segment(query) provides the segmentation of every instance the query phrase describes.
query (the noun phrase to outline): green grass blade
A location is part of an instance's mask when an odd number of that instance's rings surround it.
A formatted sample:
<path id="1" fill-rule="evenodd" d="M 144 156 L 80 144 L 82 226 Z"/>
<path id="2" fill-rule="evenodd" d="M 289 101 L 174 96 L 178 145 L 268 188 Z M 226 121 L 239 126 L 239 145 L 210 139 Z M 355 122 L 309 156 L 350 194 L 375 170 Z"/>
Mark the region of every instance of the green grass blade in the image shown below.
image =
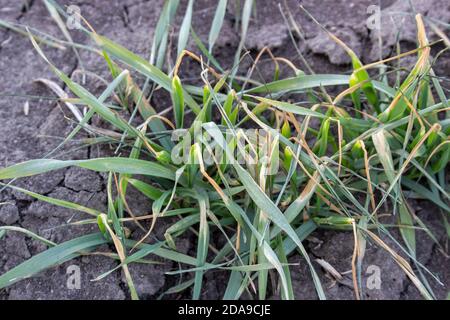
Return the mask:
<path id="1" fill-rule="evenodd" d="M 308 255 L 296 233 L 283 214 L 279 209 L 260 188 L 248 172 L 232 159 L 230 159 L 240 179 L 248 194 L 257 206 L 267 214 L 271 221 L 287 234 L 297 245 L 308 264 L 320 299 L 325 299 L 325 295 L 319 278 L 310 260 Z M 218 142 L 218 144 L 222 147 L 226 146 L 225 141 L 220 131 L 214 123 L 208 123 L 204 125 L 205 130 Z M 231 154 L 228 150 L 224 151 L 230 156 Z M 286 279 L 284 279 L 286 284 Z"/>
<path id="2" fill-rule="evenodd" d="M 171 80 L 165 73 L 145 60 L 121 46 L 102 36 L 93 33 L 92 37 L 101 48 L 109 53 L 113 56 L 122 61 L 137 71 L 143 74 L 162 87 L 169 92 L 172 92 Z M 200 112 L 200 107 L 186 91 L 184 91 L 185 100 L 187 105 L 196 113 Z"/>
<path id="3" fill-rule="evenodd" d="M 211 53 L 215 43 L 218 37 L 223 24 L 224 19 L 226 11 L 227 4 L 227 0 L 219 0 L 214 17 L 212 23 L 208 38 L 209 50 L 207 50 Z"/>
<path id="4" fill-rule="evenodd" d="M 50 197 L 42 195 L 16 186 L 7 185 L 12 189 L 16 190 L 32 197 L 38 200 L 62 207 L 86 213 L 95 217 L 102 213 L 102 212 L 71 202 Z M 6 186 L 6 184 L 0 183 L 0 185 Z"/>
<path id="5" fill-rule="evenodd" d="M 188 41 L 191 25 L 193 8 L 194 0 L 189 0 L 185 15 L 183 21 L 181 25 L 179 34 L 177 52 L 177 56 L 179 56 L 186 47 Z"/>
<path id="6" fill-rule="evenodd" d="M 0 289 L 4 288 L 29 277 L 50 267 L 52 267 L 60 263 L 69 257 L 73 257 L 79 254 L 79 251 L 91 249 L 108 242 L 99 232 L 73 239 L 53 247 L 41 253 L 36 255 L 0 276 Z"/>
<path id="7" fill-rule="evenodd" d="M 184 118 L 184 100 L 183 89 L 181 83 L 181 82 L 178 76 L 174 76 L 172 83 L 172 92 L 171 97 L 172 95 L 173 109 L 175 119 L 176 127 L 177 128 L 183 128 Z"/>

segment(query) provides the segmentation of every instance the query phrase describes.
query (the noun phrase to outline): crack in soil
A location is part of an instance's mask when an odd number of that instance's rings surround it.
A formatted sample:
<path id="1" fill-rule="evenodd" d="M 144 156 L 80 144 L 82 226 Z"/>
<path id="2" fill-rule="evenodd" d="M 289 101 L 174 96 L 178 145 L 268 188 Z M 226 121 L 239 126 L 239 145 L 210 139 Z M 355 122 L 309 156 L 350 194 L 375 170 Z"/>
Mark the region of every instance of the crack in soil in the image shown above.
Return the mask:
<path id="1" fill-rule="evenodd" d="M 26 0 L 22 6 L 20 13 L 20 14 L 17 18 L 18 21 L 30 11 L 35 2 L 35 0 Z"/>
<path id="2" fill-rule="evenodd" d="M 123 22 L 125 28 L 131 31 L 132 32 L 134 32 L 134 29 L 130 26 L 129 19 L 129 9 L 127 5 L 125 4 L 121 7 L 123 8 L 122 15 L 120 16 Z"/>

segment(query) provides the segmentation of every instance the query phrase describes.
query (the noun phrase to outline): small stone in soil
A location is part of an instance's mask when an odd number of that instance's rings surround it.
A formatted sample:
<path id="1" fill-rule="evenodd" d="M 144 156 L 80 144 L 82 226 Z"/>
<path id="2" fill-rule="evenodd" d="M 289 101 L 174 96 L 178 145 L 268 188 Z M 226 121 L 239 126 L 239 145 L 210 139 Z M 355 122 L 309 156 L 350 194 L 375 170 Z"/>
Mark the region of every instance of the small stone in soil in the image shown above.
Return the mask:
<path id="1" fill-rule="evenodd" d="M 0 222 L 5 224 L 7 225 L 11 225 L 15 223 L 19 220 L 19 211 L 15 203 L 11 202 L 7 202 L 1 205 L 0 206 Z"/>

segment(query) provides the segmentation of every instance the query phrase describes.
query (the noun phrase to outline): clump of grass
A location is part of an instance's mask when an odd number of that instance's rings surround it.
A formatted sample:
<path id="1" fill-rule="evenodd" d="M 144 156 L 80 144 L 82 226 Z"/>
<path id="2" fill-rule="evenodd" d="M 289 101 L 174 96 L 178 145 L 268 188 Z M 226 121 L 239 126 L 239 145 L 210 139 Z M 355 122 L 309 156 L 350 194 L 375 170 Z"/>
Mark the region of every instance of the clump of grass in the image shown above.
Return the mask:
<path id="1" fill-rule="evenodd" d="M 408 205 L 408 197 L 428 199 L 438 207 L 447 223 L 449 195 L 445 177 L 450 154 L 448 112 L 448 100 L 432 69 L 433 63 L 422 17 L 417 15 L 418 49 L 386 60 L 364 65 L 351 49 L 330 33 L 331 38 L 342 46 L 351 57 L 353 68 L 352 75 L 305 74 L 287 59 L 276 57 L 266 49 L 275 66 L 274 81 L 267 83 L 257 81 L 252 78 L 259 56 L 246 76 L 240 76 L 238 70 L 253 1 L 245 0 L 240 21 L 242 36 L 233 68 L 227 71 L 213 58 L 212 50 L 220 32 L 227 1 L 219 1 L 209 37 L 208 50 L 191 28 L 193 1 L 189 2 L 179 33 L 176 64 L 163 72 L 169 33 L 166 22 L 172 22 L 178 1 L 167 1 L 157 26 L 149 60 L 144 59 L 97 33 L 88 25 L 84 30 L 97 45 L 92 47 L 75 44 L 64 29 L 65 42 L 49 37 L 44 44 L 72 46 L 76 55 L 82 49 L 93 50 L 103 57 L 113 79 L 99 98 L 71 79 L 48 60 L 32 32 L 25 30 L 38 53 L 77 98 L 69 99 L 55 83 L 41 79 L 64 101 L 80 123 L 58 148 L 74 137 L 78 131 L 85 130 L 94 137 L 93 142 L 115 144 L 130 156 L 80 160 L 36 159 L 0 169 L 0 180 L 16 179 L 71 166 L 108 173 L 108 207 L 106 212 L 34 193 L 9 183 L 5 185 L 42 201 L 79 211 L 90 216 L 73 224 L 97 224 L 100 231 L 59 244 L 51 242 L 27 230 L 16 227 L 0 227 L 0 237 L 9 231 L 21 232 L 46 244 L 49 248 L 0 276 L 1 289 L 43 270 L 90 251 L 105 243 L 111 243 L 117 252 L 110 257 L 118 260 L 118 267 L 97 277 L 101 280 L 119 268 L 123 269 L 133 299 L 139 299 L 127 266 L 154 255 L 188 266 L 170 274 L 192 273 L 193 277 L 166 291 L 172 293 L 192 288 L 192 299 L 201 298 L 204 273 L 213 270 L 228 270 L 229 279 L 223 299 L 239 299 L 245 291 L 261 299 L 268 297 L 272 278 L 283 299 L 295 299 L 290 275 L 294 267 L 288 263 L 288 256 L 298 250 L 308 265 L 319 298 L 326 298 L 321 282 L 302 241 L 318 228 L 330 228 L 353 233 L 355 249 L 352 264 L 352 275 L 356 299 L 362 298 L 361 268 L 367 240 L 388 251 L 425 298 L 434 298 L 425 276 L 430 274 L 416 258 L 416 229 L 421 228 L 432 234 Z M 399 87 L 391 87 L 385 73 L 377 80 L 371 78 L 367 70 L 411 54 L 417 54 L 417 63 Z M 386 203 L 390 204 L 403 240 L 393 249 L 383 241 L 381 235 L 391 237 L 388 226 L 379 221 L 380 210 Z M 126 194 L 128 187 L 137 188 L 152 204 L 152 214 L 136 217 L 130 209 Z M 186 84 L 178 70 L 184 59 L 193 59 L 200 63 L 202 86 Z M 144 91 L 166 90 L 171 96 L 171 116 L 155 111 Z M 197 237 L 196 257 L 177 251 L 177 237 L 192 231 Z M 148 241 L 159 220 L 178 216 L 177 221 L 167 228 L 163 240 Z M 147 233 L 143 239 L 130 239 L 124 224 L 134 222 Z M 131 108 L 132 119 L 138 114 L 143 123 L 133 127 L 131 120 L 122 118 L 115 110 Z M 113 126 L 114 131 L 90 126 L 89 121 L 96 114 Z M 64 12 L 54 1 L 46 1 L 59 26 Z M 226 241 L 224 246 L 216 248 L 210 238 L 213 231 L 218 231 Z M 200 56 L 185 50 L 190 34 L 199 48 Z M 133 80 L 130 71 L 137 72 L 147 79 L 142 89 Z M 285 64 L 295 72 L 295 76 L 282 78 L 279 64 Z M 345 90 L 332 98 L 324 88 L 345 85 Z M 291 100 L 299 95 L 309 100 L 301 105 Z M 152 183 L 141 181 L 135 175 L 147 175 Z M 90 110 L 83 116 L 77 106 L 86 106 Z M 114 104 L 104 102 L 112 95 Z M 415 263 L 414 269 L 402 255 Z M 332 271 L 328 263 L 320 264 Z"/>

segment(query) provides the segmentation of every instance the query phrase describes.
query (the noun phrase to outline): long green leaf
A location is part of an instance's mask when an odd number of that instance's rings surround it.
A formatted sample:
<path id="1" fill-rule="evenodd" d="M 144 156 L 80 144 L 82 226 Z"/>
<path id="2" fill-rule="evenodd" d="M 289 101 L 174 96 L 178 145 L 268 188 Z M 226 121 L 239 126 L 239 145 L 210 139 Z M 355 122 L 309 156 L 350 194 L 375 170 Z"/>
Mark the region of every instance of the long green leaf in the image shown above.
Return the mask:
<path id="1" fill-rule="evenodd" d="M 4 288 L 29 277 L 50 267 L 52 267 L 64 261 L 69 257 L 74 257 L 79 255 L 79 251 L 91 249 L 108 242 L 101 233 L 95 233 L 71 240 L 55 246 L 41 253 L 36 255 L 0 276 L 0 289 Z"/>
<path id="2" fill-rule="evenodd" d="M 109 172 L 109 171 L 126 174 L 139 174 L 168 179 L 173 181 L 175 178 L 175 173 L 169 168 L 159 164 L 137 159 L 133 159 L 117 157 L 115 158 L 101 158 L 85 160 L 67 160 L 67 161 L 51 159 L 42 159 L 32 160 L 13 165 L 6 168 L 0 169 L 0 180 L 24 177 L 35 175 L 71 166 L 76 166 L 100 172 Z"/>

